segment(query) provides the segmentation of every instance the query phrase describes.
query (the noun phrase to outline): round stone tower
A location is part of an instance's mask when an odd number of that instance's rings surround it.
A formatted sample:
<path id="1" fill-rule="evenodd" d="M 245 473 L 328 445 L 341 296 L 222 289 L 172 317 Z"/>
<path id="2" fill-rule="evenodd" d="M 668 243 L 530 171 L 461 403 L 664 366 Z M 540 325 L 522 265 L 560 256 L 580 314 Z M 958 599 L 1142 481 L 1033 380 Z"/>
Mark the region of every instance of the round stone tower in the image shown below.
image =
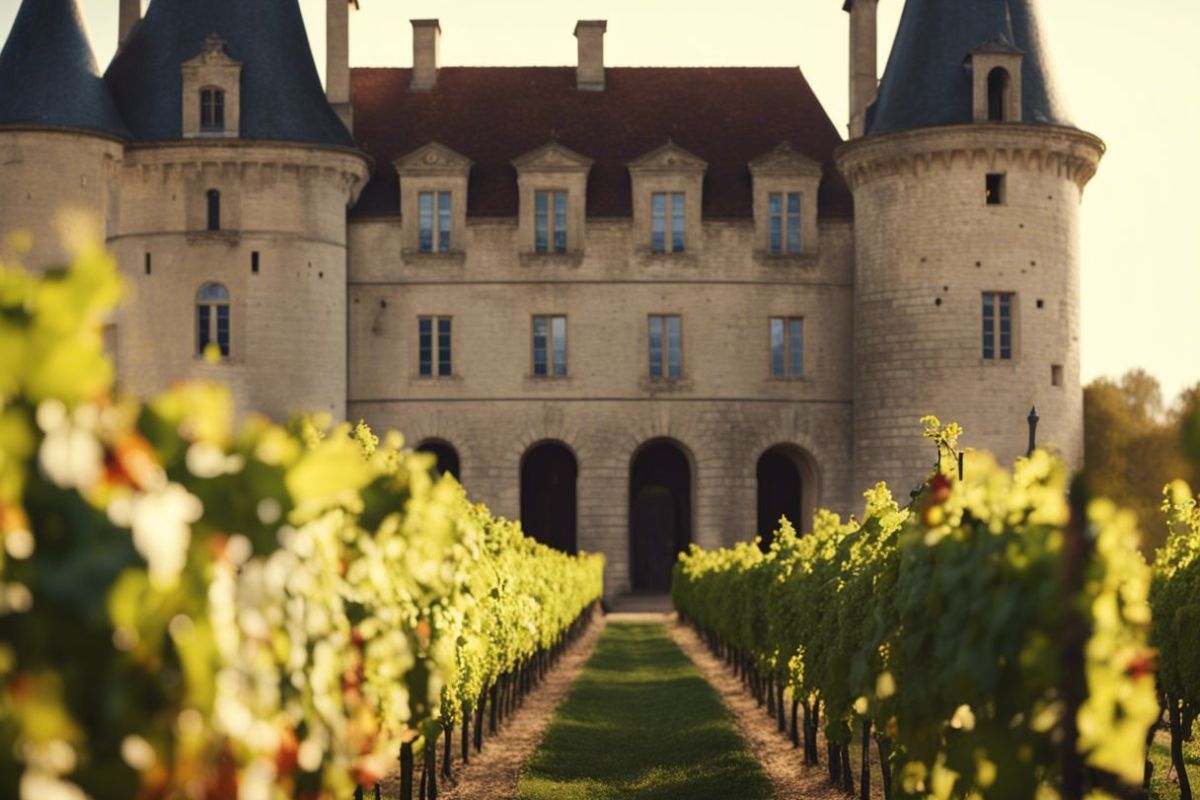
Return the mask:
<path id="1" fill-rule="evenodd" d="M 0 56 L 0 244 L 17 231 L 31 236 L 33 249 L 21 257 L 28 267 L 39 268 L 66 262 L 73 241 L 104 236 L 111 182 L 129 134 L 98 71 L 76 0 L 24 0 Z"/>
<path id="2" fill-rule="evenodd" d="M 297 0 L 156 0 L 132 30 L 105 75 L 112 95 L 132 134 L 121 172 L 118 204 L 112 215 L 109 240 L 135 295 L 119 320 L 117 373 L 127 388 L 143 392 L 158 390 L 181 378 L 214 378 L 232 386 L 238 410 L 256 410 L 281 418 L 298 411 L 328 411 L 343 417 L 347 393 L 347 209 L 367 175 L 368 163 L 321 89 Z"/>
<path id="3" fill-rule="evenodd" d="M 934 464 L 934 448 L 920 438 L 919 417 L 930 413 L 963 424 L 967 446 L 993 451 L 1005 463 L 1026 451 L 1029 408 L 1037 406 L 1039 444 L 1057 450 L 1073 468 L 1082 464 L 1082 391 L 1080 379 L 1080 287 L 1079 208 L 1084 187 L 1095 172 L 1105 149 L 1101 140 L 1070 125 L 1057 100 L 1042 47 L 1033 0 L 908 0 L 877 98 L 865 113 L 865 134 L 840 148 L 837 163 L 854 191 L 856 252 L 854 439 L 855 481 L 861 488 L 882 479 L 903 490 L 919 482 Z"/>

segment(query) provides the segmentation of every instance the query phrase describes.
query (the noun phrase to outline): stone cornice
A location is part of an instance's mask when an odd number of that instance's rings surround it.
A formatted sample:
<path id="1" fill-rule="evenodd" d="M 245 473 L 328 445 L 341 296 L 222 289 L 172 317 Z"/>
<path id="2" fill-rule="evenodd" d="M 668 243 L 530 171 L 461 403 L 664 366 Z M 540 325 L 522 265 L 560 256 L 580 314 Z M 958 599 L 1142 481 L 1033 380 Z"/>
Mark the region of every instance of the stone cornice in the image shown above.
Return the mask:
<path id="1" fill-rule="evenodd" d="M 982 162 L 990 166 L 1010 165 L 1042 172 L 1051 171 L 1073 182 L 1082 190 L 1095 174 L 1106 149 L 1102 140 L 1091 134 L 1071 128 L 1009 123 L 972 124 L 914 130 L 856 139 L 841 146 L 835 154 L 837 164 L 852 190 L 878 179 L 903 174 L 919 176 L 935 169 L 951 169 L 958 163 L 970 167 Z"/>
<path id="2" fill-rule="evenodd" d="M 173 173 L 189 175 L 212 169 L 228 173 L 237 173 L 244 177 L 255 174 L 264 179 L 281 179 L 288 175 L 322 176 L 340 183 L 346 192 L 350 205 L 355 202 L 369 175 L 370 160 L 358 151 L 243 140 L 229 141 L 194 140 L 151 145 L 126 146 L 123 168 L 126 175 L 136 175 L 142 180 L 165 179 Z"/>

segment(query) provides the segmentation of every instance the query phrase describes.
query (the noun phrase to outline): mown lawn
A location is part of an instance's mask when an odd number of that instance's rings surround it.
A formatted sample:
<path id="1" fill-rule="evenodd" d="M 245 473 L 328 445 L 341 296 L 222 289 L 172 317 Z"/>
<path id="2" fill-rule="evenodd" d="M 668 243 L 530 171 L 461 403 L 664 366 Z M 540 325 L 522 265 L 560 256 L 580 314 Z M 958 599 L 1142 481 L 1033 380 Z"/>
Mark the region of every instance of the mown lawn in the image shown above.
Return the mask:
<path id="1" fill-rule="evenodd" d="M 1177 800 L 1180 796 L 1177 781 L 1172 777 L 1168 777 L 1171 769 L 1170 742 L 1169 734 L 1160 730 L 1152 747 L 1151 760 L 1154 766 L 1151 788 L 1151 800 Z M 1200 792 L 1200 723 L 1198 721 L 1192 740 L 1184 743 L 1184 755 L 1193 796 Z"/>
<path id="2" fill-rule="evenodd" d="M 609 623 L 595 652 L 552 721 L 541 745 L 526 764 L 518 788 L 518 800 L 729 800 L 765 800 L 772 797 L 772 787 L 731 720 L 715 690 L 701 678 L 689 660 L 668 637 L 662 624 Z"/>

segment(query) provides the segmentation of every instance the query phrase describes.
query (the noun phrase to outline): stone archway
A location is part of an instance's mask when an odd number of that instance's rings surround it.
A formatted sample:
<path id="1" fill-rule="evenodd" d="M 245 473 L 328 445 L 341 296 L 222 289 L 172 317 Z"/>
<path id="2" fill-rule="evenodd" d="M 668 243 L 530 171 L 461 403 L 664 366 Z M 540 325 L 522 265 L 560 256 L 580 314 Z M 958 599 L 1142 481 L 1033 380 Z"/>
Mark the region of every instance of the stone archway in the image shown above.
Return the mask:
<path id="1" fill-rule="evenodd" d="M 450 443 L 442 440 L 431 439 L 420 442 L 415 451 L 433 454 L 437 460 L 435 468 L 438 474 L 450 474 L 457 480 L 461 480 L 460 461 L 458 452 Z"/>
<path id="2" fill-rule="evenodd" d="M 678 553 L 683 552 L 691 542 L 692 504 L 692 472 L 688 457 L 678 443 L 668 440 L 657 440 L 644 445 L 633 458 L 630 474 L 629 512 L 631 583 L 633 591 L 664 592 L 669 590 L 672 570 Z"/>
<path id="3" fill-rule="evenodd" d="M 810 530 L 812 513 L 816 503 L 817 480 L 811 457 L 797 446 L 783 444 L 768 448 L 759 457 L 756 468 L 757 496 L 757 532 L 764 550 L 769 548 L 781 517 L 786 517 L 800 534 Z"/>
<path id="4" fill-rule="evenodd" d="M 577 482 L 578 468 L 575 456 L 567 446 L 558 441 L 547 441 L 535 445 L 528 450 L 522 459 L 520 471 L 520 518 L 524 532 L 541 543 L 570 554 L 577 553 Z"/>

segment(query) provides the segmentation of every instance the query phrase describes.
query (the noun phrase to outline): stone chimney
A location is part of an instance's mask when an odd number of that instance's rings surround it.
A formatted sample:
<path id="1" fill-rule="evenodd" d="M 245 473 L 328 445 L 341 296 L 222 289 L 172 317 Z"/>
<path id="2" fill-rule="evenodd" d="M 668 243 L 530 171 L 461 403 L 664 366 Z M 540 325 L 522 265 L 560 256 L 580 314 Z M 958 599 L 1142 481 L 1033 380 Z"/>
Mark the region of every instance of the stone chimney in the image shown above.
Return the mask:
<path id="1" fill-rule="evenodd" d="M 605 87 L 605 73 L 603 49 L 603 42 L 607 23 L 603 20 L 582 20 L 577 23 L 574 34 L 578 41 L 577 89 L 587 91 L 603 91 Z"/>
<path id="2" fill-rule="evenodd" d="M 128 38 L 132 30 L 141 19 L 142 15 L 142 0 L 120 0 L 119 13 L 119 39 L 118 46 L 123 45 Z"/>
<path id="3" fill-rule="evenodd" d="M 436 84 L 439 65 L 440 25 L 437 19 L 411 20 L 413 28 L 413 67 L 410 88 L 417 91 L 428 91 L 433 89 Z"/>
<path id="4" fill-rule="evenodd" d="M 878 89 L 877 54 L 877 0 L 845 0 L 844 8 L 850 15 L 850 112 L 849 133 L 851 139 L 864 136 L 867 109 L 874 100 Z"/>
<path id="5" fill-rule="evenodd" d="M 327 0 L 326 67 L 326 98 L 349 130 L 353 131 L 353 112 L 350 93 L 349 36 L 349 16 L 351 6 L 358 9 L 358 0 Z"/>

